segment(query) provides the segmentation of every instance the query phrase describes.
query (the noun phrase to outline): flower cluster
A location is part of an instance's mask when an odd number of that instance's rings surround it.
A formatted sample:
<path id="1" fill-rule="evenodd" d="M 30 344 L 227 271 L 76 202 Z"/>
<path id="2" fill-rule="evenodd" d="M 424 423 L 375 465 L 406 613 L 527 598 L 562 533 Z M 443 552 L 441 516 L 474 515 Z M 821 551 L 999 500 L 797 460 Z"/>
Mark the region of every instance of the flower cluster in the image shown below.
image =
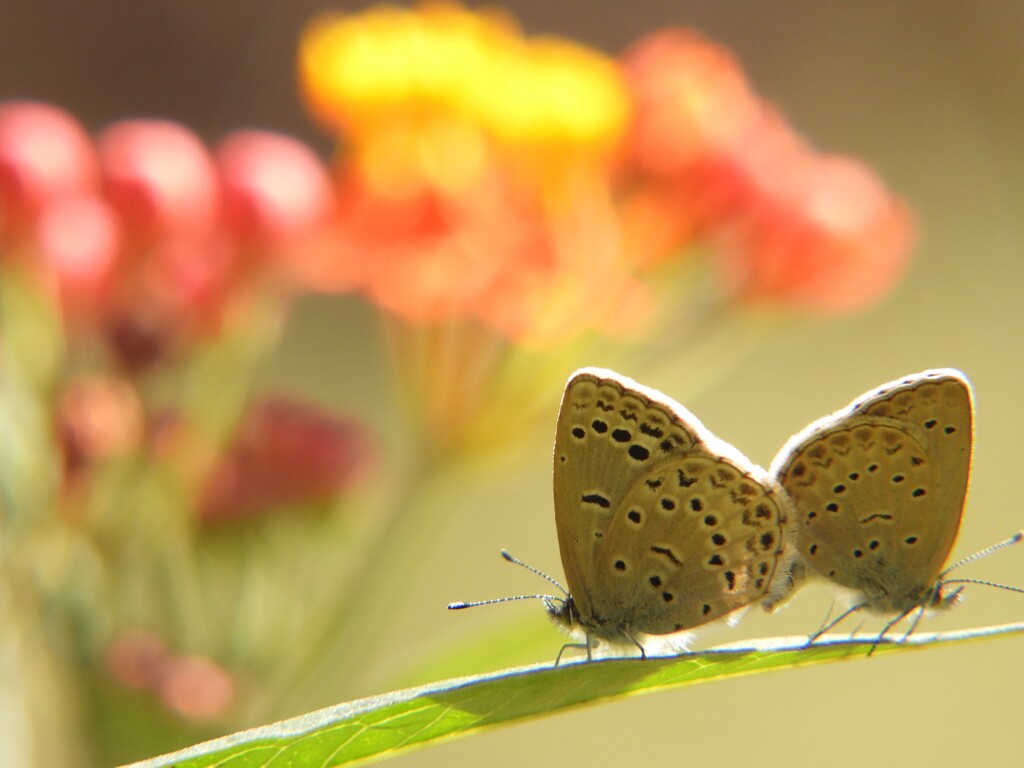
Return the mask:
<path id="1" fill-rule="evenodd" d="M 671 223 L 654 229 L 669 234 L 651 247 L 633 251 L 642 263 L 671 257 L 689 236 L 717 245 L 718 267 L 732 293 L 743 300 L 771 300 L 822 312 L 855 310 L 885 294 L 903 272 L 914 234 L 907 206 L 891 195 L 870 168 L 854 159 L 818 153 L 790 127 L 778 110 L 755 95 L 733 55 L 689 30 L 667 30 L 643 40 L 622 57 L 636 109 L 626 144 L 627 169 L 640 181 L 639 204 L 650 218 L 667 217 Z"/>
<path id="2" fill-rule="evenodd" d="M 186 585 L 165 576 L 198 567 L 212 523 L 237 523 L 277 512 L 321 509 L 355 487 L 375 450 L 363 425 L 290 396 L 260 396 L 251 391 L 252 372 L 232 349 L 268 346 L 296 291 L 292 268 L 331 217 L 334 189 L 324 165 L 308 147 L 284 135 L 248 130 L 230 134 L 211 150 L 183 125 L 161 120 L 126 120 L 107 127 L 94 138 L 66 111 L 40 102 L 0 102 L 0 422 L 11 428 L 0 446 L 0 484 L 5 527 L 4 578 L 24 585 L 25 602 L 67 618 L 68 592 L 79 594 L 92 611 L 75 618 L 87 639 L 77 652 L 90 661 L 105 650 L 109 674 L 185 720 L 204 721 L 229 716 L 234 704 L 237 666 L 220 666 L 176 624 L 168 606 L 185 602 Z M 190 653 L 168 651 L 169 643 L 189 647 Z M 154 512 L 152 499 L 171 500 Z M 53 510 L 41 509 L 40 500 L 53 500 Z"/>
<path id="3" fill-rule="evenodd" d="M 663 296 L 664 265 L 710 250 L 723 302 L 772 301 L 824 312 L 853 310 L 886 293 L 904 268 L 912 239 L 910 216 L 868 168 L 853 160 L 818 154 L 753 90 L 733 55 L 689 30 L 667 30 L 640 41 L 617 61 L 567 41 L 523 37 L 507 17 L 446 4 L 426 4 L 414 10 L 386 7 L 354 15 L 326 16 L 306 30 L 300 52 L 300 75 L 309 109 L 347 148 L 336 169 L 340 187 L 338 228 L 318 252 L 306 277 L 320 289 L 357 288 L 386 310 L 415 321 L 471 317 L 518 341 L 550 343 L 572 338 L 588 328 L 617 333 L 651 329 Z"/>
<path id="4" fill-rule="evenodd" d="M 914 225 L 905 205 L 858 160 L 819 153 L 755 92 L 734 55 L 689 29 L 657 31 L 616 58 L 563 39 L 524 35 L 507 15 L 438 2 L 323 16 L 298 41 L 299 81 L 308 111 L 341 147 L 329 166 L 292 137 L 241 129 L 210 147 L 187 127 L 165 120 L 123 119 L 92 135 L 63 109 L 29 100 L 0 103 L 0 513 L 4 526 L 2 576 L 38 626 L 72 628 L 54 647 L 73 648 L 90 681 L 96 669 L 190 723 L 238 717 L 240 681 L 246 680 L 247 716 L 275 717 L 290 706 L 339 694 L 330 684 L 360 686 L 373 636 L 397 606 L 427 536 L 442 529 L 451 505 L 431 484 L 474 448 L 508 444 L 550 421 L 565 374 L 578 365 L 621 364 L 632 374 L 631 351 L 668 361 L 730 314 L 763 304 L 827 314 L 859 309 L 889 292 L 908 263 Z M 377 443 L 362 424 L 287 394 L 260 396 L 256 382 L 295 299 L 310 291 L 358 295 L 379 311 L 399 399 L 411 404 L 411 420 L 395 425 L 397 464 L 377 461 Z M 370 466 L 390 474 L 359 498 L 352 494 Z M 287 706 L 275 697 L 307 685 L 325 688 Z M 389 392 L 361 381 L 360 402 Z M 389 416 L 401 410 L 390 402 L 366 411 Z M 346 370 L 355 378 L 366 368 L 351 359 Z"/>
<path id="5" fill-rule="evenodd" d="M 338 167 L 339 211 L 336 236 L 319 252 L 317 268 L 309 271 L 310 284 L 322 289 L 358 287 L 382 308 L 416 322 L 472 316 L 516 340 L 556 341 L 603 322 L 608 314 L 594 311 L 601 282 L 617 286 L 603 298 L 612 307 L 619 297 L 629 298 L 631 276 L 609 260 L 601 226 L 610 203 L 603 186 L 628 119 L 629 105 L 621 71 L 609 57 L 562 40 L 522 38 L 508 18 L 447 5 L 430 5 L 417 12 L 385 7 L 354 16 L 326 17 L 309 28 L 300 47 L 300 73 L 311 112 L 345 143 L 347 150 Z"/>
<path id="6" fill-rule="evenodd" d="M 267 274 L 287 264 L 326 217 L 331 206 L 331 185 L 325 167 L 307 147 L 283 135 L 243 130 L 224 139 L 211 153 L 189 129 L 169 121 L 129 120 L 108 126 L 93 142 L 73 117 L 52 106 L 27 101 L 0 104 L 0 260 L 21 264 L 57 299 L 69 330 L 79 338 L 93 331 L 121 369 L 142 372 L 172 358 L 196 340 L 213 336 L 244 311 L 256 285 L 265 288 Z"/>

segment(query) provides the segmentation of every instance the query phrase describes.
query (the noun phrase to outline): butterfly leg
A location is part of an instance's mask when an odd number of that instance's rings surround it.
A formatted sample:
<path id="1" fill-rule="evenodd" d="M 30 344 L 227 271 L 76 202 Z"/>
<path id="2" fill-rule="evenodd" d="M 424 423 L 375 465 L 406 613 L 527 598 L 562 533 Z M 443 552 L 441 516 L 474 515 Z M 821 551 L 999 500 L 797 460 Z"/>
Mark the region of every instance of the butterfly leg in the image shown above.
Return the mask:
<path id="1" fill-rule="evenodd" d="M 624 628 L 623 632 L 628 639 L 633 642 L 640 651 L 641 655 L 641 660 L 646 660 L 646 652 L 644 647 L 628 630 Z"/>
<path id="2" fill-rule="evenodd" d="M 914 609 L 912 609 L 902 612 L 886 624 L 873 643 L 867 655 L 870 657 L 874 652 L 885 636 L 889 631 L 893 627 L 909 615 Z M 903 642 L 910 633 L 912 633 L 920 618 L 921 614 L 920 612 L 917 617 L 913 622 L 910 629 L 899 642 Z M 921 611 L 923 614 L 923 607 Z"/>
<path id="3" fill-rule="evenodd" d="M 848 640 L 853 641 L 863 626 L 865 621 L 861 621 L 851 633 Z"/>
<path id="4" fill-rule="evenodd" d="M 848 616 L 865 607 L 864 602 L 853 606 L 842 613 L 832 621 L 828 621 L 828 615 L 825 622 L 817 631 L 810 635 L 804 647 L 808 648 L 820 637 L 838 624 Z M 828 614 L 831 615 L 831 608 Z"/>
<path id="5" fill-rule="evenodd" d="M 586 649 L 589 662 L 591 659 L 591 653 L 589 644 L 577 643 L 565 643 L 562 647 L 556 657 L 554 665 L 557 668 L 565 651 L 570 648 L 577 649 Z"/>

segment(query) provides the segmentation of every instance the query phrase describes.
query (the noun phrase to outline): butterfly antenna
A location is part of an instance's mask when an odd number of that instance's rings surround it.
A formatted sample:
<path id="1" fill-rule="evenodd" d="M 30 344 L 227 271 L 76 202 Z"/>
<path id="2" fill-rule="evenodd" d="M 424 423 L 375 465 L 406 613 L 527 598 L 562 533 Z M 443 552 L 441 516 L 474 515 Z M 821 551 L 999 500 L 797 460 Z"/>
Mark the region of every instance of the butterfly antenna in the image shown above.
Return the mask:
<path id="1" fill-rule="evenodd" d="M 511 596 L 471 602 L 460 601 L 451 603 L 446 607 L 450 610 L 457 610 L 484 605 L 520 600 L 537 599 L 543 600 L 549 608 L 560 604 L 564 605 L 569 597 L 569 593 L 558 581 L 536 568 L 514 557 L 507 550 L 502 550 L 501 554 L 507 561 L 520 566 L 533 573 L 543 578 L 555 586 L 565 594 L 564 598 L 556 596 L 542 594 Z"/>
<path id="2" fill-rule="evenodd" d="M 543 578 L 558 588 L 568 599 L 569 593 L 565 587 L 561 585 L 558 581 L 536 568 L 520 560 L 512 555 L 506 550 L 501 550 L 502 557 L 511 563 L 518 565 L 535 574 Z"/>
<path id="3" fill-rule="evenodd" d="M 447 608 L 450 610 L 457 610 L 485 605 L 519 600 L 534 599 L 540 599 L 546 601 L 557 601 L 562 599 L 555 596 L 536 594 L 538 595 L 529 595 L 509 596 L 479 601 L 469 602 L 459 601 L 448 604 Z"/>
<path id="4" fill-rule="evenodd" d="M 984 580 L 972 579 L 953 579 L 949 580 L 943 580 L 941 584 L 949 584 L 953 583 L 960 584 L 975 584 L 993 587 L 1013 592 L 1024 593 L 1024 588 L 1011 586 Z"/>
<path id="5" fill-rule="evenodd" d="M 940 579 L 949 584 L 949 582 L 941 578 L 948 573 L 961 566 L 987 556 L 998 550 L 1015 544 L 1024 539 L 1024 531 L 1019 531 L 1006 539 L 963 558 L 944 570 L 940 575 Z M 961 583 L 985 583 L 983 582 L 961 580 L 955 580 Z"/>

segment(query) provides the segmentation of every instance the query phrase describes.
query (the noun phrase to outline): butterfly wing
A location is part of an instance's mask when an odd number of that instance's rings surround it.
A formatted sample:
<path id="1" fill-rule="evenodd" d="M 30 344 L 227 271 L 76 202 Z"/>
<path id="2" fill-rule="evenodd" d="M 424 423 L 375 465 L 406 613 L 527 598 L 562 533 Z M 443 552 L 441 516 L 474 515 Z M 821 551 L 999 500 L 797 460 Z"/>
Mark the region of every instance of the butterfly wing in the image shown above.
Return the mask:
<path id="1" fill-rule="evenodd" d="M 848 408 L 813 424 L 790 441 L 773 463 L 772 471 L 793 500 L 796 510 L 796 545 L 799 561 L 834 582 L 858 591 L 871 608 L 886 612 L 906 610 L 925 601 L 954 543 L 959 526 L 970 468 L 972 408 L 969 385 L 958 371 L 928 371 L 892 383 L 859 398 Z"/>
<path id="2" fill-rule="evenodd" d="M 688 629 L 716 619 L 768 596 L 782 568 L 784 530 L 789 518 L 786 496 L 775 491 L 763 473 L 753 467 L 742 467 L 727 458 L 694 454 L 656 462 L 636 481 L 616 510 L 594 557 L 590 578 L 595 587 L 591 602 L 595 619 L 612 621 L 634 632 L 659 635 Z"/>
<path id="3" fill-rule="evenodd" d="M 953 547 L 959 530 L 968 489 L 973 451 L 974 404 L 970 383 L 962 373 L 953 369 L 936 369 L 913 375 L 888 385 L 856 406 L 858 411 L 874 417 L 892 418 L 917 430 L 916 434 L 923 437 L 926 452 L 936 469 L 937 498 L 931 499 L 926 513 L 931 517 L 921 522 L 935 532 L 935 551 L 941 554 L 937 567 L 941 568 Z"/>
<path id="4" fill-rule="evenodd" d="M 650 534 L 638 531 L 628 515 L 635 507 L 662 502 L 652 484 L 680 469 L 679 460 L 691 459 L 693 470 L 712 474 L 711 466 L 738 476 L 760 474 L 761 480 L 751 482 L 763 491 L 770 490 L 771 481 L 732 447 L 715 437 L 681 405 L 658 392 L 605 369 L 582 369 L 569 378 L 556 427 L 554 466 L 555 515 L 561 555 L 569 589 L 585 623 L 606 625 L 610 636 L 627 625 L 640 632 L 655 634 L 676 631 L 675 625 L 696 626 L 740 606 L 750 590 L 734 567 L 731 576 L 740 582 L 731 595 L 722 595 L 726 577 L 707 569 L 665 570 L 663 579 L 680 601 L 671 607 L 658 604 L 651 608 L 651 574 L 647 576 L 647 590 L 638 594 L 645 607 L 634 606 L 624 578 L 615 567 L 620 546 L 639 565 L 644 558 L 667 560 L 667 556 L 628 542 L 656 534 L 673 554 L 704 545 L 711 533 L 695 527 L 697 518 L 665 515 L 663 519 L 651 518 Z M 693 594 L 708 596 L 690 614 L 679 608 Z M 777 522 L 788 519 L 777 496 L 771 513 Z M 729 544 L 745 541 L 739 534 L 729 533 Z M 690 540 L 691 531 L 700 531 L 699 538 Z M 691 587 L 685 583 L 688 577 L 698 579 Z M 720 494 L 706 501 L 719 504 Z M 704 603 L 711 604 L 710 612 L 704 614 Z"/>

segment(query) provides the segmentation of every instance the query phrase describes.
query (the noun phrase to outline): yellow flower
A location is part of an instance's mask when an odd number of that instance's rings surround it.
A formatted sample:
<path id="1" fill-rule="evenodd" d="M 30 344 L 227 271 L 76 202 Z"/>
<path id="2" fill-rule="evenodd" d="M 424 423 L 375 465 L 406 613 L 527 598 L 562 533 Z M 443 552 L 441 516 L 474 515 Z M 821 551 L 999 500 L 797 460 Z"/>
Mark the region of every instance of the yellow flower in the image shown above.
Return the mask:
<path id="1" fill-rule="evenodd" d="M 473 13 L 452 4 L 432 2 L 414 11 L 390 6 L 381 6 L 356 15 L 328 14 L 313 22 L 302 37 L 299 55 L 300 80 L 312 113 L 328 128 L 358 139 L 384 122 L 414 119 L 419 115 L 442 111 L 473 118 L 477 79 L 493 79 L 492 71 L 519 38 L 513 22 L 498 13 Z"/>
<path id="2" fill-rule="evenodd" d="M 300 79 L 311 111 L 326 126 L 357 145 L 372 140 L 381 129 L 393 124 L 415 125 L 440 119 L 458 119 L 476 126 L 493 140 L 509 144 L 606 149 L 619 142 L 629 115 L 629 103 L 622 76 L 611 58 L 579 45 L 554 38 L 524 39 L 510 19 L 496 12 L 469 11 L 455 4 L 429 3 L 412 10 L 383 6 L 355 15 L 327 15 L 312 24 L 303 35 L 299 56 Z"/>
<path id="3" fill-rule="evenodd" d="M 497 139 L 510 143 L 543 144 L 567 147 L 606 149 L 618 142 L 622 135 L 629 116 L 629 103 L 622 76 L 613 60 L 597 52 L 576 44 L 554 38 L 538 38 L 521 46 L 514 57 L 508 59 L 500 83 L 491 83 L 478 79 L 480 119 Z"/>

